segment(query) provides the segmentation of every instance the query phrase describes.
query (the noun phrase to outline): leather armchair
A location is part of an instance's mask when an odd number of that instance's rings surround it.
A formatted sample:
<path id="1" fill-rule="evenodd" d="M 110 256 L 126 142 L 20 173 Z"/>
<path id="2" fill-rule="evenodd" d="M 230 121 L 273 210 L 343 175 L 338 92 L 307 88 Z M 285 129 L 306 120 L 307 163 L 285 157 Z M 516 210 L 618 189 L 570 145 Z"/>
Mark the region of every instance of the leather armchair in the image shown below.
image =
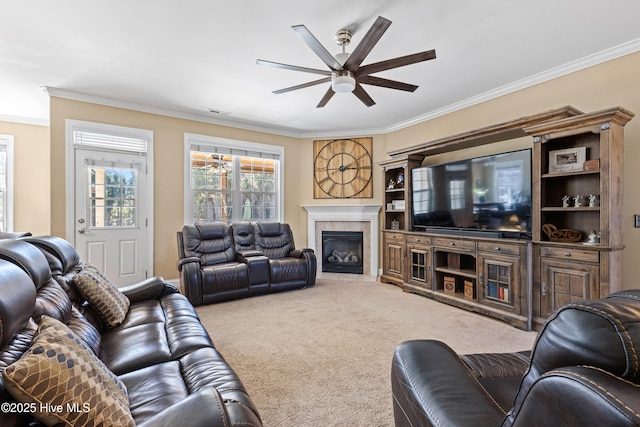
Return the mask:
<path id="1" fill-rule="evenodd" d="M 252 223 L 254 231 L 255 248 L 269 258 L 270 280 L 271 291 L 287 290 L 315 285 L 317 265 L 315 254 L 310 248 L 296 249 L 291 229 L 288 223 L 260 223 Z"/>
<path id="2" fill-rule="evenodd" d="M 539 334 L 532 352 L 501 354 L 483 354 L 459 356 L 443 342 L 424 340 L 404 342 L 396 347 L 391 372 L 395 426 L 555 426 L 562 425 L 591 426 L 640 426 L 640 289 L 615 293 L 602 299 L 569 304 L 561 308 L 548 320 Z"/>
<path id="3" fill-rule="evenodd" d="M 249 267 L 238 260 L 233 238 L 231 226 L 225 223 L 186 225 L 177 234 L 179 258 L 177 266 L 180 273 L 181 284 L 188 299 L 195 306 L 249 296 Z"/>

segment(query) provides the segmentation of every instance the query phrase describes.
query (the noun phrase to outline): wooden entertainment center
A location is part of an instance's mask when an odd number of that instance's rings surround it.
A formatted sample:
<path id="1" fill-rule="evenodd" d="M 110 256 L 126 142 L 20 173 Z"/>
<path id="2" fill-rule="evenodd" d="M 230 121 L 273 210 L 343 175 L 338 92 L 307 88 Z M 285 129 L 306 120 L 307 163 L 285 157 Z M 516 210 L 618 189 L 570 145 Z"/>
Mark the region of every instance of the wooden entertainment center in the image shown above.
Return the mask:
<path id="1" fill-rule="evenodd" d="M 622 288 L 622 254 L 623 248 L 622 205 L 623 129 L 634 113 L 619 107 L 586 114 L 568 106 L 561 108 L 410 147 L 389 152 L 390 159 L 380 162 L 383 171 L 384 199 L 382 224 L 383 270 L 381 281 L 401 286 L 405 291 L 419 294 L 465 309 L 503 320 L 521 329 L 539 329 L 555 309 L 569 302 L 601 297 Z M 471 229 L 456 229 L 437 231 L 417 229 L 412 223 L 411 171 L 432 155 L 492 144 L 526 136 L 532 136 L 531 234 L 525 238 L 500 237 Z"/>

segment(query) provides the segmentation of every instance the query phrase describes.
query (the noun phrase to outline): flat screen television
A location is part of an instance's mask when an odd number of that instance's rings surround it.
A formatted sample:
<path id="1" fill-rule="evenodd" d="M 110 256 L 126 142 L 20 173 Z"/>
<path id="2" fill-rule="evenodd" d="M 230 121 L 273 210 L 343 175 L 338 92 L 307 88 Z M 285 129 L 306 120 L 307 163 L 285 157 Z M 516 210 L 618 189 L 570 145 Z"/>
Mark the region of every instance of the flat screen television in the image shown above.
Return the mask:
<path id="1" fill-rule="evenodd" d="M 412 169 L 412 228 L 454 234 L 490 236 L 497 237 L 531 238 L 531 192 L 532 188 L 531 159 L 531 148 L 439 164 L 423 166 Z"/>

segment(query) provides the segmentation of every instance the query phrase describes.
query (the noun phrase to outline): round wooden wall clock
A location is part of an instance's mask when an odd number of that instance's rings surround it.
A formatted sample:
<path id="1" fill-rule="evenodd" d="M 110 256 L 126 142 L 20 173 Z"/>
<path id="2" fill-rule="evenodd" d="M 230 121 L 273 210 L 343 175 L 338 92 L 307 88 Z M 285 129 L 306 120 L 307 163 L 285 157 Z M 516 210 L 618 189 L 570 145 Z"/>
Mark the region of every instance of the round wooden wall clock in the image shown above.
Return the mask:
<path id="1" fill-rule="evenodd" d="M 358 138 L 356 139 L 343 139 L 314 141 L 314 198 L 373 198 L 372 175 L 372 138 Z"/>

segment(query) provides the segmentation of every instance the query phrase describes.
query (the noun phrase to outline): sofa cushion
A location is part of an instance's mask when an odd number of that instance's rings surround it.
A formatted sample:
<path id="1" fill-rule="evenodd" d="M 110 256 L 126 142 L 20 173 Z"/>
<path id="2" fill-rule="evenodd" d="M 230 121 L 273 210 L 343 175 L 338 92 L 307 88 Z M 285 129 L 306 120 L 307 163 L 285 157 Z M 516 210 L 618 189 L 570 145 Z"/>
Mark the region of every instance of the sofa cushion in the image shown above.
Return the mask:
<path id="1" fill-rule="evenodd" d="M 274 259 L 270 261 L 271 279 L 272 284 L 285 282 L 298 281 L 304 282 L 307 277 L 307 264 L 304 258 L 280 258 L 278 259 Z"/>
<path id="2" fill-rule="evenodd" d="M 235 261 L 236 254 L 231 226 L 225 223 L 213 223 L 209 224 L 184 225 L 182 233 L 184 253 L 185 257 L 198 257 L 203 266 L 221 264 Z"/>
<path id="3" fill-rule="evenodd" d="M 79 291 L 87 301 L 92 308 L 104 323 L 107 328 L 111 328 L 119 325 L 124 320 L 130 305 L 128 298 L 115 286 L 93 265 L 87 264 L 85 268 L 75 277 L 74 283 Z"/>
<path id="4" fill-rule="evenodd" d="M 291 251 L 295 249 L 295 246 L 292 233 L 289 225 L 285 223 L 253 223 L 255 238 L 255 243 L 256 249 L 260 251 L 266 256 L 272 259 L 287 257 Z"/>
<path id="5" fill-rule="evenodd" d="M 184 381 L 178 361 L 169 361 L 163 363 L 152 365 L 124 374 L 120 378 L 125 383 L 130 395 L 130 409 L 137 425 L 142 422 L 169 407 L 178 403 L 190 395 Z M 184 414 L 184 420 L 188 420 L 188 414 Z"/>
<path id="6" fill-rule="evenodd" d="M 3 375 L 6 388 L 17 401 L 34 405 L 35 417 L 49 425 L 63 424 L 76 426 L 93 425 L 106 425 L 133 426 L 134 422 L 128 407 L 129 402 L 126 387 L 92 352 L 83 341 L 79 338 L 64 324 L 53 318 L 43 317 L 31 347 L 19 360 L 5 369 Z"/>

